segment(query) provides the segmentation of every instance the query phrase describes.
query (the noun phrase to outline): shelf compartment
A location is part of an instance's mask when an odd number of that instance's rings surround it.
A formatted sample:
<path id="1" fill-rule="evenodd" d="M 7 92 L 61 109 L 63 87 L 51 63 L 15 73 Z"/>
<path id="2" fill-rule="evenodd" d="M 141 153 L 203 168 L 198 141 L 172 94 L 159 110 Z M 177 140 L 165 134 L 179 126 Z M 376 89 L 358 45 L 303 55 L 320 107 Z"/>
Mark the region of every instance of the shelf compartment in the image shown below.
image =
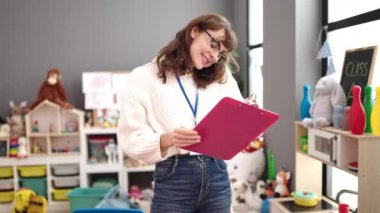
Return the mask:
<path id="1" fill-rule="evenodd" d="M 23 178 L 38 177 L 45 177 L 46 175 L 46 166 L 19 166 L 18 169 L 19 172 L 21 177 Z"/>
<path id="2" fill-rule="evenodd" d="M 29 150 L 30 155 L 47 154 L 48 154 L 49 147 L 48 142 L 48 138 L 45 136 L 31 136 L 29 137 L 28 138 L 29 142 L 29 146 L 30 152 Z"/>
<path id="3" fill-rule="evenodd" d="M 20 186 L 23 187 L 28 188 L 32 190 L 37 194 L 45 197 L 46 199 L 47 197 L 47 183 L 46 178 L 21 178 L 20 181 Z"/>
<path id="4" fill-rule="evenodd" d="M 64 177 L 56 178 L 52 179 L 52 184 L 55 189 L 65 189 L 79 187 L 80 183 L 79 182 L 79 178 L 78 176 L 75 176 L 71 177 Z"/>
<path id="5" fill-rule="evenodd" d="M 53 189 L 52 192 L 52 197 L 54 201 L 67 201 L 68 199 L 68 198 L 67 194 L 74 189 Z"/>
<path id="6" fill-rule="evenodd" d="M 55 176 L 74 176 L 79 174 L 79 165 L 77 164 L 53 164 L 55 165 L 51 165 L 52 173 Z"/>
<path id="7" fill-rule="evenodd" d="M 80 138 L 75 136 L 66 136 L 60 135 L 62 136 L 53 136 L 50 138 L 51 142 L 51 151 L 53 154 L 60 153 L 79 153 L 80 149 Z"/>
<path id="8" fill-rule="evenodd" d="M 14 198 L 14 191 L 4 191 L 0 192 L 0 204 L 3 203 L 9 203 L 13 202 Z"/>
<path id="9" fill-rule="evenodd" d="M 13 167 L 0 167 L 0 178 L 13 178 Z"/>

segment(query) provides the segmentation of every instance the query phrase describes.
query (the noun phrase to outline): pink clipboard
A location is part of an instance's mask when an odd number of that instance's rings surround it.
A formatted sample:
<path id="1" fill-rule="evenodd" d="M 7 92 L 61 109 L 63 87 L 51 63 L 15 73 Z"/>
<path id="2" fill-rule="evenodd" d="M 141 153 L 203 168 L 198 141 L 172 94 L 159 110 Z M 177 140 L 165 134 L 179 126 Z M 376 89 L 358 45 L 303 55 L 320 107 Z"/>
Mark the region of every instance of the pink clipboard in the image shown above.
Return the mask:
<path id="1" fill-rule="evenodd" d="M 248 144 L 259 136 L 279 119 L 279 115 L 270 111 L 256 107 L 228 97 L 225 97 L 217 103 L 217 104 L 201 121 L 194 129 L 198 132 L 201 137 L 201 142 L 197 144 L 191 145 L 183 148 L 187 150 L 214 157 L 221 159 L 228 160 L 234 157 L 238 153 L 245 148 Z"/>

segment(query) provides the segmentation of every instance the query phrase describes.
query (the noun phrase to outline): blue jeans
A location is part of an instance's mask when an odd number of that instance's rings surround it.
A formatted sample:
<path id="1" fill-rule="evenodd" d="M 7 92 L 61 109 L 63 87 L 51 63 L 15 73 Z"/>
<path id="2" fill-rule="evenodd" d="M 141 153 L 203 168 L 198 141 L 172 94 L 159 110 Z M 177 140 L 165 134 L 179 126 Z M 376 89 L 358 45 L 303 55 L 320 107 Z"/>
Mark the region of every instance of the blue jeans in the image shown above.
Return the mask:
<path id="1" fill-rule="evenodd" d="M 229 178 L 228 176 L 226 163 L 222 160 L 202 155 L 176 155 L 156 164 L 156 168 L 153 175 L 154 183 L 154 195 L 151 208 L 151 213 L 229 213 L 231 205 L 231 191 Z"/>

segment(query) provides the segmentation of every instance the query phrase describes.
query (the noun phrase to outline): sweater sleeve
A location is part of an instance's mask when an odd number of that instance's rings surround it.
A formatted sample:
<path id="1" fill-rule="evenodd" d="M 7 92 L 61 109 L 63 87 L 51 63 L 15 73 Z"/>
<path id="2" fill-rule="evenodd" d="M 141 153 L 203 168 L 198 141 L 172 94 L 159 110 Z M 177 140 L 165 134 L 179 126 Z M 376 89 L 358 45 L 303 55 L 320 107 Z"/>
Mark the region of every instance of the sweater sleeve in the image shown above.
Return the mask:
<path id="1" fill-rule="evenodd" d="M 132 97 L 127 95 L 122 98 L 121 110 L 117 130 L 117 135 L 119 143 L 126 154 L 130 157 L 140 161 L 148 163 L 152 163 L 160 161 L 164 159 L 161 155 L 160 142 L 160 134 L 155 132 L 151 127 L 148 122 L 146 110 L 141 103 L 140 103 Z"/>

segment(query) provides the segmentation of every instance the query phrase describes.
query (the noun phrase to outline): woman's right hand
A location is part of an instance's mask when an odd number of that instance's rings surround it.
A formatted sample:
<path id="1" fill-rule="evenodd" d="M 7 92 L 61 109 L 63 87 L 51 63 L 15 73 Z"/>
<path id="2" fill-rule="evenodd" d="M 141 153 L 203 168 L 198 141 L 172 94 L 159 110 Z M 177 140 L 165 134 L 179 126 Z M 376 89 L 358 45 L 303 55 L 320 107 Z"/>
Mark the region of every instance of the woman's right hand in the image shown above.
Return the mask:
<path id="1" fill-rule="evenodd" d="M 181 128 L 176 128 L 170 133 L 166 133 L 162 134 L 160 138 L 161 150 L 164 153 L 172 146 L 180 148 L 201 142 L 201 138 L 197 131 L 188 128 L 180 127 Z"/>

